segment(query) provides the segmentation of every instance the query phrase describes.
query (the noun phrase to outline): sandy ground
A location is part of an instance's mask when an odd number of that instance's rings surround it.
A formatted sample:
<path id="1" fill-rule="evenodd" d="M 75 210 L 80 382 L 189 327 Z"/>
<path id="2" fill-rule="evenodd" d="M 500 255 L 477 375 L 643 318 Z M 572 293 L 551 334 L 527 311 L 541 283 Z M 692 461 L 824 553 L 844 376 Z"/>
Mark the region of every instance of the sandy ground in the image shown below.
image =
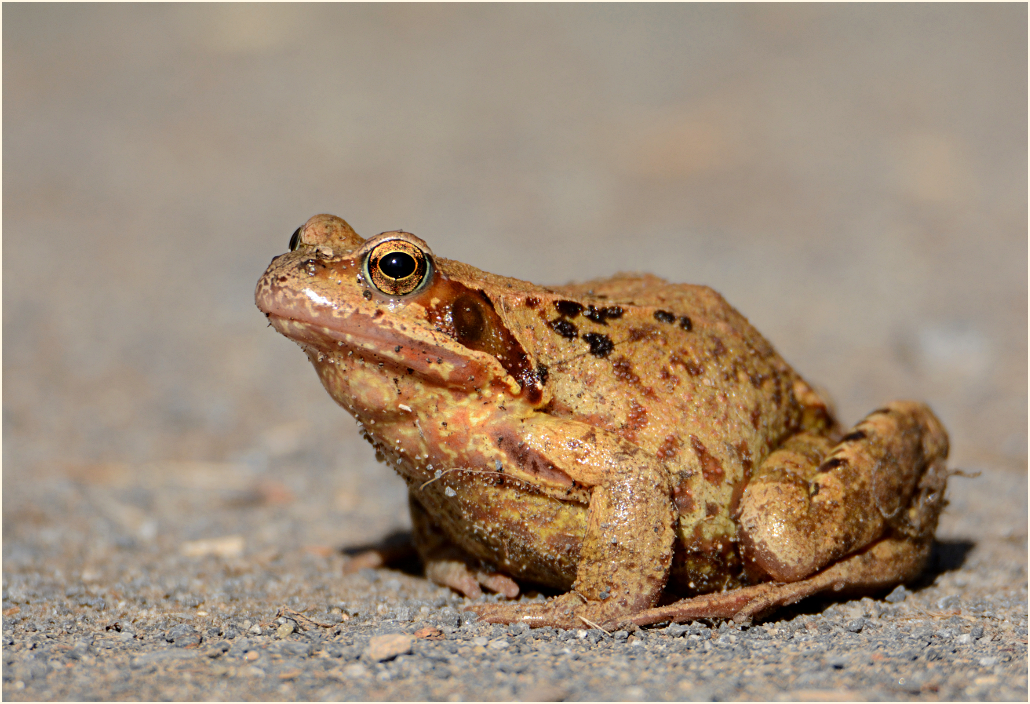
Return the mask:
<path id="1" fill-rule="evenodd" d="M 176 6 L 6 5 L 3 26 L 3 699 L 1027 699 L 1027 7 L 1014 4 L 885 6 L 529 5 Z M 389 570 L 343 576 L 341 547 L 374 542 L 409 526 L 402 484 L 358 438 L 354 424 L 324 393 L 299 349 L 269 329 L 251 301 L 255 281 L 299 224 L 315 212 L 336 212 L 365 235 L 402 227 L 421 235 L 442 256 L 547 285 L 634 269 L 717 288 L 810 380 L 829 391 L 849 424 L 888 399 L 929 401 L 951 432 L 953 464 L 977 478 L 954 477 L 932 564 L 922 580 L 890 598 L 799 605 L 745 631 L 709 624 L 625 634 L 525 632 L 463 621 L 461 599 L 413 574 Z M 380 658 L 383 634 L 394 634 L 399 655 Z M 403 640 L 430 625 L 443 637 Z"/>

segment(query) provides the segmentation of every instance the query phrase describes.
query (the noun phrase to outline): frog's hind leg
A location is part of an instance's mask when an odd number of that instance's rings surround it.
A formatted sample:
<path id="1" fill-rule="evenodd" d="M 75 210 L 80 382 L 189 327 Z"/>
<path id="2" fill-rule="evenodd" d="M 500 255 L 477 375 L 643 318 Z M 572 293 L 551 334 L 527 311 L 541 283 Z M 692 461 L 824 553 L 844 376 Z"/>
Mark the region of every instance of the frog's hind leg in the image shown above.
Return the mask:
<path id="1" fill-rule="evenodd" d="M 817 593 L 828 591 L 844 595 L 884 589 L 913 578 L 920 572 L 930 551 L 932 535 L 914 541 L 907 538 L 886 538 L 810 577 L 794 583 L 765 583 L 720 593 L 706 594 L 642 612 L 626 620 L 639 627 L 664 621 L 680 622 L 706 618 L 730 618 L 739 623 L 749 623 L 753 619 Z"/>
<path id="2" fill-rule="evenodd" d="M 451 542 L 418 501 L 409 492 L 409 504 L 413 527 L 412 538 L 416 549 L 423 562 L 427 578 L 436 583 L 451 588 L 472 599 L 482 596 L 482 587 L 511 599 L 519 595 L 519 587 L 512 579 L 502 574 L 479 569 L 476 560 Z"/>
<path id="3" fill-rule="evenodd" d="M 795 583 L 886 536 L 917 543 L 931 538 L 943 505 L 948 439 L 943 427 L 926 405 L 913 402 L 896 402 L 867 416 L 824 457 L 811 452 L 807 462 L 791 443 L 765 458 L 742 496 L 739 521 L 741 550 L 749 577 Z"/>
<path id="4" fill-rule="evenodd" d="M 731 618 L 742 623 L 814 594 L 828 590 L 843 595 L 885 589 L 917 577 L 928 558 L 939 515 L 945 505 L 947 437 L 938 421 L 923 404 L 899 402 L 871 414 L 823 458 L 822 450 L 829 442 L 813 436 L 799 436 L 766 459 L 747 490 L 758 489 L 750 498 L 745 492 L 741 523 L 745 531 L 744 556 L 755 571 L 764 567 L 789 568 L 768 582 L 721 593 L 707 594 L 641 612 L 627 620 L 637 625 L 708 618 Z M 757 541 L 778 533 L 795 536 L 800 545 L 781 547 L 772 560 L 754 549 Z M 771 525 L 762 524 L 755 514 L 764 510 Z M 871 541 L 862 543 L 864 536 L 876 531 Z M 861 526 L 863 519 L 872 529 Z"/>
<path id="5" fill-rule="evenodd" d="M 832 449 L 828 439 L 800 434 L 764 460 L 743 495 L 740 520 L 742 552 L 751 578 L 773 581 L 722 593 L 703 595 L 639 613 L 628 620 L 640 626 L 665 620 L 682 621 L 706 617 L 735 618 L 739 623 L 822 591 L 854 593 L 886 588 L 918 576 L 928 556 L 940 512 L 945 504 L 947 437 L 940 423 L 925 405 L 899 401 L 869 415 Z"/>

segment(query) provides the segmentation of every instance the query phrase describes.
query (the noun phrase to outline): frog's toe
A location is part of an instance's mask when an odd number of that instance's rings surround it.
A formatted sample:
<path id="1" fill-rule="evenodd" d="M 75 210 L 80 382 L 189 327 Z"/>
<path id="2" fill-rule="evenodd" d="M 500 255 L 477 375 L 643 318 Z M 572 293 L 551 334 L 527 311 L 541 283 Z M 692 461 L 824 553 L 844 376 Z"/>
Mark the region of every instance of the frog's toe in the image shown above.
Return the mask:
<path id="1" fill-rule="evenodd" d="M 492 572 L 477 571 L 474 576 L 479 584 L 489 590 L 502 595 L 507 598 L 512 599 L 518 596 L 520 591 L 518 584 L 510 578 L 500 573 Z"/>
<path id="2" fill-rule="evenodd" d="M 466 610 L 476 613 L 480 620 L 489 623 L 508 624 L 520 622 L 525 623 L 532 628 L 551 627 L 564 629 L 583 628 L 594 628 L 609 629 L 620 620 L 621 612 L 602 602 L 585 601 L 579 594 L 571 592 L 552 599 L 545 603 L 522 604 L 518 603 L 486 603 L 469 605 Z"/>
<path id="3" fill-rule="evenodd" d="M 477 599 L 483 595 L 482 587 L 509 598 L 516 598 L 519 593 L 519 586 L 510 578 L 500 573 L 471 569 L 464 561 L 444 559 L 428 559 L 425 564 L 425 575 L 433 582 L 450 588 L 472 599 Z"/>
<path id="4" fill-rule="evenodd" d="M 466 610 L 473 612 L 483 621 L 487 623 L 508 624 L 522 622 L 534 628 L 547 626 L 566 629 L 577 627 L 583 627 L 584 623 L 575 613 L 577 607 L 582 605 L 582 601 L 578 596 L 566 594 L 542 604 L 498 603 L 482 603 L 467 605 Z"/>
<path id="5" fill-rule="evenodd" d="M 451 588 L 467 597 L 474 599 L 481 597 L 483 593 L 476 575 L 471 572 L 465 563 L 454 560 L 427 560 L 425 566 L 426 576 L 434 583 Z"/>

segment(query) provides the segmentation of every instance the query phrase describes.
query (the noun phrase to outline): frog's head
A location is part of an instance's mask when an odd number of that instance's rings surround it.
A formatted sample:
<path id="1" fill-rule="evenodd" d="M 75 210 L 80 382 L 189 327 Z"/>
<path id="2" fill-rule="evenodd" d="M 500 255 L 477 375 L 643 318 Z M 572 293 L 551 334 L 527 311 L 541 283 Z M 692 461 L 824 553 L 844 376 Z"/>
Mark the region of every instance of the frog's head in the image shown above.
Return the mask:
<path id="1" fill-rule="evenodd" d="M 539 369 L 498 313 L 480 282 L 497 278 L 462 264 L 435 257 L 424 240 L 403 231 L 386 232 L 364 240 L 342 218 L 318 214 L 307 221 L 290 239 L 290 251 L 274 259 L 258 283 L 255 295 L 257 307 L 265 313 L 273 327 L 308 350 L 314 361 L 356 355 L 384 370 L 384 374 L 417 375 L 424 383 L 470 391 L 494 386 L 537 407 L 548 401 Z"/>

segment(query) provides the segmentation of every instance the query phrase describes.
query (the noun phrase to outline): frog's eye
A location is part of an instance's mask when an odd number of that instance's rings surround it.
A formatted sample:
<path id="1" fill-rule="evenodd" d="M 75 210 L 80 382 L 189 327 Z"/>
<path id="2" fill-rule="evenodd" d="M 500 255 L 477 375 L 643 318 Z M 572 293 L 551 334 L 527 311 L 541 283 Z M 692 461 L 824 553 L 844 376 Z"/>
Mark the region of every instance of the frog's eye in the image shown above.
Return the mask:
<path id="1" fill-rule="evenodd" d="M 290 251 L 296 251 L 300 244 L 300 236 L 302 227 L 298 227 L 293 234 L 290 239 L 289 246 Z"/>
<path id="2" fill-rule="evenodd" d="M 430 260 L 420 248 L 413 244 L 403 240 L 387 240 L 374 247 L 369 253 L 365 262 L 365 277 L 380 291 L 388 295 L 399 296 L 409 294 L 417 289 L 429 278 L 430 268 Z"/>

